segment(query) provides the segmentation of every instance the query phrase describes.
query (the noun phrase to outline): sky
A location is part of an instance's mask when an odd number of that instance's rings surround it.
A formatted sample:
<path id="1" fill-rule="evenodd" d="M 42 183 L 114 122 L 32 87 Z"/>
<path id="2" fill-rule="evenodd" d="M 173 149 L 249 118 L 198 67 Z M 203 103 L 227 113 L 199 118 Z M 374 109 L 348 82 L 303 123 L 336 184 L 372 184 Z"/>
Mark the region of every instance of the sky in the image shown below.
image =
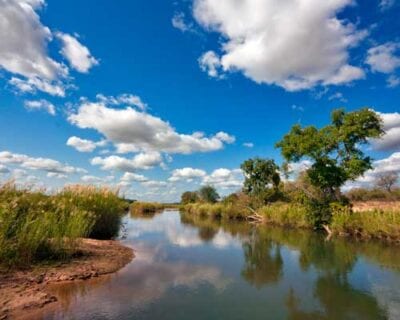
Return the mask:
<path id="1" fill-rule="evenodd" d="M 144 200 L 177 201 L 184 190 L 195 190 L 206 184 L 212 184 L 223 195 L 240 190 L 243 179 L 239 164 L 251 157 L 273 158 L 280 164 L 282 160 L 280 153 L 274 146 L 294 124 L 323 126 L 329 123 L 332 110 L 343 106 L 348 112 L 366 106 L 379 113 L 383 120 L 386 133 L 380 141 L 373 141 L 363 150 L 374 159 L 374 169 L 345 187 L 370 186 L 378 174 L 390 171 L 400 172 L 400 4 L 397 0 L 172 0 L 111 1 L 0 0 L 0 181 L 14 179 L 19 185 L 44 188 L 51 192 L 70 184 L 82 183 L 118 187 L 126 197 Z M 306 160 L 292 167 L 294 171 L 303 169 L 310 163 Z"/>

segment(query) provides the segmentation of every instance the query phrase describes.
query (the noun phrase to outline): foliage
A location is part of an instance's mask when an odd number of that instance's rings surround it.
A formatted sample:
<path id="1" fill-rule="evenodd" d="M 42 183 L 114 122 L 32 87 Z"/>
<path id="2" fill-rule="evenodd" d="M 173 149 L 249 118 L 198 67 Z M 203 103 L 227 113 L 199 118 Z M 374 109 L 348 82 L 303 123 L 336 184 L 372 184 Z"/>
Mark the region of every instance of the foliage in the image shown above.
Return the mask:
<path id="1" fill-rule="evenodd" d="M 210 185 L 206 185 L 206 186 L 201 187 L 198 192 L 198 195 L 201 201 L 208 203 L 216 203 L 219 199 L 220 197 L 215 188 L 216 187 L 214 187 Z"/>
<path id="2" fill-rule="evenodd" d="M 130 212 L 133 214 L 137 214 L 139 215 L 144 214 L 144 215 L 148 214 L 152 214 L 162 210 L 166 208 L 167 207 L 163 204 L 154 202 L 135 202 L 131 204 L 130 208 Z"/>
<path id="3" fill-rule="evenodd" d="M 88 187 L 74 187 L 68 188 L 55 195 L 50 196 L 38 191 L 17 189 L 11 182 L 0 186 L 0 264 L 5 265 L 28 265 L 34 262 L 45 259 L 62 259 L 72 255 L 75 251 L 77 238 L 107 234 L 111 236 L 110 230 L 118 232 L 115 228 L 114 218 L 119 224 L 121 211 L 115 204 L 116 193 L 107 190 Z M 118 203 L 123 202 L 119 198 Z"/>
<path id="4" fill-rule="evenodd" d="M 304 228 L 311 228 L 313 225 L 309 223 L 308 214 L 308 209 L 306 206 L 296 203 L 291 204 L 278 202 L 270 205 L 265 206 L 257 210 L 257 213 L 263 217 L 265 222 L 269 224 L 273 224 L 282 226 L 286 226 Z"/>
<path id="5" fill-rule="evenodd" d="M 248 195 L 259 201 L 261 205 L 277 199 L 278 189 L 280 183 L 279 168 L 272 159 L 267 159 L 255 158 L 253 159 L 249 159 L 242 163 L 241 168 L 244 174 L 245 178 L 243 189 L 243 192 Z"/>
<path id="6" fill-rule="evenodd" d="M 303 128 L 299 125 L 293 126 L 291 130 L 276 146 L 281 149 L 282 154 L 287 162 L 297 162 L 304 158 L 310 159 L 314 162 L 306 172 L 311 184 L 320 191 L 318 198 L 311 197 L 309 201 L 312 221 L 318 227 L 331 221 L 330 203 L 341 201 L 340 187 L 348 180 L 354 180 L 372 168 L 372 160 L 361 151 L 360 147 L 368 142 L 369 138 L 379 138 L 383 133 L 382 121 L 377 114 L 368 108 L 360 110 L 346 113 L 343 109 L 333 111 L 331 117 L 332 123 L 320 129 L 313 126 Z"/>
<path id="7" fill-rule="evenodd" d="M 199 201 L 199 196 L 197 192 L 187 191 L 181 195 L 181 204 L 185 204 L 194 203 Z"/>

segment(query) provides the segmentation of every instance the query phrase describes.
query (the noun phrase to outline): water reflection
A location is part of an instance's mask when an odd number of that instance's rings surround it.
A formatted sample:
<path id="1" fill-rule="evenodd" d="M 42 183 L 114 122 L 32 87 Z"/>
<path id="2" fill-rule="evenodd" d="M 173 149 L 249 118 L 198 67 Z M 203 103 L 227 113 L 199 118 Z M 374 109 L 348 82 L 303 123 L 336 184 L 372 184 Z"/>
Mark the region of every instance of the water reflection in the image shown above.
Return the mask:
<path id="1" fill-rule="evenodd" d="M 53 290 L 59 296 L 61 303 L 57 309 L 45 312 L 45 319 L 70 318 L 75 319 L 257 319 L 398 319 L 400 312 L 400 258 L 397 247 L 386 246 L 380 243 L 358 243 L 341 239 L 326 241 L 323 236 L 305 231 L 291 230 L 261 226 L 253 226 L 247 223 L 207 219 L 174 212 L 167 212 L 149 217 L 127 217 L 124 243 L 136 249 L 136 257 L 129 265 L 116 274 L 91 281 L 53 286 Z"/>

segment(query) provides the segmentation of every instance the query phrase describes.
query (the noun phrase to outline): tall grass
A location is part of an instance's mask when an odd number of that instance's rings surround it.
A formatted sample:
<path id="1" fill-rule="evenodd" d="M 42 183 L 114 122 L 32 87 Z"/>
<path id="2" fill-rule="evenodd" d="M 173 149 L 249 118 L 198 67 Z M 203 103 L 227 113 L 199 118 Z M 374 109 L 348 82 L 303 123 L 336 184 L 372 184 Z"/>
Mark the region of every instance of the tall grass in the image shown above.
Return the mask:
<path id="1" fill-rule="evenodd" d="M 15 185 L 10 182 L 0 186 L 0 264 L 5 265 L 28 265 L 34 262 L 45 259 L 63 259 L 74 253 L 77 243 L 77 239 L 82 237 L 111 238 L 118 233 L 121 216 L 121 210 L 123 202 L 114 191 L 89 187 L 80 187 L 76 186 L 66 188 L 56 195 L 50 196 L 38 191 L 16 189 Z"/>
<path id="2" fill-rule="evenodd" d="M 209 203 L 192 203 L 190 204 L 186 204 L 181 207 L 182 210 L 189 213 L 206 217 L 220 218 L 227 219 L 237 219 L 239 220 L 244 219 L 252 213 L 248 209 L 234 204 L 216 203 L 213 204 Z"/>
<path id="3" fill-rule="evenodd" d="M 258 214 L 263 217 L 263 218 L 266 223 L 284 226 L 296 227 L 301 228 L 312 228 L 312 225 L 307 217 L 307 207 L 303 205 L 294 203 L 274 203 L 263 207 L 257 210 Z"/>
<path id="4" fill-rule="evenodd" d="M 371 238 L 400 239 L 400 212 L 397 210 L 379 210 L 359 211 L 355 212 L 346 207 L 334 209 L 331 227 L 333 232 L 345 235 L 352 235 L 365 238 Z"/>
<path id="5" fill-rule="evenodd" d="M 152 202 L 133 202 L 130 207 L 130 210 L 131 214 L 135 215 L 152 215 L 155 213 L 165 209 L 166 205 L 160 203 Z"/>

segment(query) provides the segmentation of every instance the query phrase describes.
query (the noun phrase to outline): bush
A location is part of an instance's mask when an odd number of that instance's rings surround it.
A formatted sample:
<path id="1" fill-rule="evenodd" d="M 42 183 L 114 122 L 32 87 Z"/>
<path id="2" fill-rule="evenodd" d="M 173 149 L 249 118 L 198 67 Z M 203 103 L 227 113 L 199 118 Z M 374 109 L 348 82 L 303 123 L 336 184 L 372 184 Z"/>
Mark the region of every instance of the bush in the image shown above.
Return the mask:
<path id="1" fill-rule="evenodd" d="M 130 212 L 134 215 L 145 215 L 147 214 L 152 215 L 157 212 L 164 210 L 166 207 L 166 205 L 160 203 L 142 202 L 135 202 L 131 204 L 130 208 Z"/>

